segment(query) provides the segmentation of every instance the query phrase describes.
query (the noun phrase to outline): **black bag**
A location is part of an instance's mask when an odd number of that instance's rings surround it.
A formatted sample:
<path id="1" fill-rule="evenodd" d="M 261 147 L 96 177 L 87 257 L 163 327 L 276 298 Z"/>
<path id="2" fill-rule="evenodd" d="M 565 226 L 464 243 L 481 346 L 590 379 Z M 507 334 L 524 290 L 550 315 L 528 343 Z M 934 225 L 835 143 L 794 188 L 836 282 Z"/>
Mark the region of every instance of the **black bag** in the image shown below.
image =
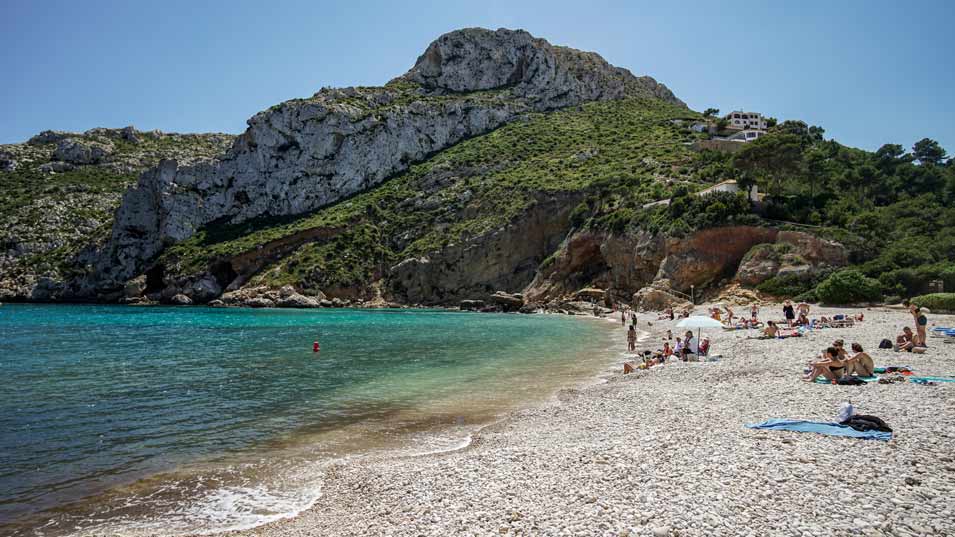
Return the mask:
<path id="1" fill-rule="evenodd" d="M 881 349 L 889 349 L 893 348 L 893 346 L 892 342 L 888 339 L 882 339 L 879 345 L 880 350 Z"/>
<path id="2" fill-rule="evenodd" d="M 837 384 L 842 385 L 862 385 L 866 384 L 866 382 L 857 377 L 849 376 L 845 376 L 837 379 Z"/>
<path id="3" fill-rule="evenodd" d="M 846 425 L 856 430 L 861 432 L 874 430 L 884 432 L 893 432 L 891 428 L 881 419 L 875 416 L 867 415 L 853 415 L 847 420 L 842 422 L 842 425 Z"/>

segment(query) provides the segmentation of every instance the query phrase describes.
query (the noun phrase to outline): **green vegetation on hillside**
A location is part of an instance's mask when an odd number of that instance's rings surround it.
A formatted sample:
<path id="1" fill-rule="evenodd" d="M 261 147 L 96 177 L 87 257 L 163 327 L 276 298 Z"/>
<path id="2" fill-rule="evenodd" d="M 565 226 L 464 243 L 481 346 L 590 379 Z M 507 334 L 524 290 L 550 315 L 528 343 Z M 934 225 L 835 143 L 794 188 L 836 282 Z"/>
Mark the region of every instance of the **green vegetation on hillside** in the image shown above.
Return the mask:
<path id="1" fill-rule="evenodd" d="M 0 215 L 11 215 L 17 210 L 45 197 L 54 197 L 77 193 L 101 194 L 112 193 L 119 194 L 136 179 L 136 174 L 121 174 L 93 166 L 83 166 L 69 171 L 53 174 L 41 172 L 34 167 L 27 167 L 10 172 L 0 172 L 0 185 L 2 185 L 2 196 L 0 196 Z M 81 206 L 76 210 L 83 210 Z"/>
<path id="2" fill-rule="evenodd" d="M 590 205 L 625 203 L 630 207 L 668 197 L 671 189 L 666 180 L 692 181 L 687 165 L 695 158 L 686 143 L 696 136 L 674 119 L 695 119 L 696 113 L 654 99 L 634 99 L 595 103 L 554 112 L 530 114 L 490 133 L 461 142 L 367 192 L 299 218 L 261 221 L 200 230 L 195 236 L 169 249 L 164 255 L 168 267 L 177 266 L 181 273 L 202 272 L 219 256 L 232 256 L 310 228 L 341 228 L 343 234 L 328 242 L 315 242 L 302 247 L 263 272 L 258 281 L 270 284 L 294 283 L 306 289 L 357 286 L 369 283 L 380 268 L 498 229 L 549 195 L 576 194 L 587 198 Z"/>
<path id="3" fill-rule="evenodd" d="M 847 147 L 832 140 L 823 140 L 823 129 L 788 120 L 772 129 L 770 134 L 750 143 L 736 155 L 710 155 L 711 167 L 727 178 L 737 178 L 742 185 L 756 184 L 765 194 L 766 217 L 772 220 L 815 226 L 813 232 L 842 242 L 850 249 L 850 261 L 864 277 L 877 279 L 881 293 L 888 297 L 905 297 L 925 293 L 931 280 L 952 278 L 947 288 L 955 284 L 955 168 L 951 160 L 945 161 L 945 151 L 932 140 L 924 139 L 916 143 L 911 154 L 898 145 L 886 144 L 874 153 Z"/>
<path id="4" fill-rule="evenodd" d="M 82 248 L 108 236 L 113 215 L 125 190 L 136 181 L 138 174 L 165 158 L 187 160 L 212 157 L 223 153 L 232 142 L 233 136 L 217 134 L 170 134 L 118 129 L 95 129 L 82 133 L 66 134 L 69 138 L 83 142 L 94 142 L 110 150 L 97 164 L 77 164 L 55 161 L 56 144 L 54 140 L 63 133 L 45 133 L 27 143 L 0 146 L 1 158 L 17 163 L 14 170 L 0 171 L 0 254 L 6 254 L 0 266 L 0 276 L 14 276 L 25 274 L 63 276 L 69 270 L 73 256 Z"/>

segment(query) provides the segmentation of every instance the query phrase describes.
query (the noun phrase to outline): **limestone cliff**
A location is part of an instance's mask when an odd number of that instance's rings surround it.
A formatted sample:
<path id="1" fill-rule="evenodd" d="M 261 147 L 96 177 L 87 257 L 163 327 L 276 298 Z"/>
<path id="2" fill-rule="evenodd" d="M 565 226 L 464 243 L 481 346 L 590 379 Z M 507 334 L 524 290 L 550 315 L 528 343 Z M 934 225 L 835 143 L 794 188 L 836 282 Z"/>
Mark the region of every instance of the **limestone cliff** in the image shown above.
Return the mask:
<path id="1" fill-rule="evenodd" d="M 84 248 L 104 241 L 109 235 L 113 214 L 119 206 L 123 191 L 136 181 L 136 175 L 153 166 L 163 159 L 175 159 L 184 163 L 221 154 L 232 143 L 233 136 L 222 134 L 183 134 L 136 130 L 133 126 L 117 129 L 97 128 L 81 133 L 54 131 L 45 131 L 20 144 L 0 145 L 0 300 L 40 300 L 57 299 L 64 296 L 64 282 L 72 269 L 70 261 Z"/>
<path id="2" fill-rule="evenodd" d="M 236 224 L 258 217 L 306 213 L 372 187 L 430 155 L 467 138 L 486 133 L 530 111 L 544 111 L 592 101 L 635 96 L 651 97 L 682 105 L 671 92 L 648 77 L 637 78 L 625 70 L 611 66 L 598 55 L 552 45 L 523 31 L 467 29 L 448 33 L 432 43 L 410 71 L 383 88 L 324 89 L 310 98 L 288 101 L 255 115 L 230 150 L 220 158 L 184 166 L 175 161 L 166 161 L 141 176 L 136 186 L 125 193 L 108 242 L 89 276 L 99 288 L 113 288 L 145 269 L 148 262 L 167 246 L 186 239 L 202 227 L 216 223 Z"/>

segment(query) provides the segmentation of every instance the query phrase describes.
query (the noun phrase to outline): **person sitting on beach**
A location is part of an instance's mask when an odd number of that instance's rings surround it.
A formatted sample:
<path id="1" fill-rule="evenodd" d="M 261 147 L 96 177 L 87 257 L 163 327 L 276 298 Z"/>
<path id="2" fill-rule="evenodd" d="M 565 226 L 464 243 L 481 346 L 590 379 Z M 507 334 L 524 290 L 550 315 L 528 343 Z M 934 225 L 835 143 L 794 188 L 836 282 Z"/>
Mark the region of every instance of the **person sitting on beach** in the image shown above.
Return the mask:
<path id="1" fill-rule="evenodd" d="M 854 316 L 855 321 L 860 322 L 864 321 L 864 313 L 860 312 Z"/>
<path id="2" fill-rule="evenodd" d="M 797 319 L 795 324 L 798 326 L 807 326 L 811 323 L 810 322 L 808 318 L 804 313 L 800 312 Z"/>
<path id="3" fill-rule="evenodd" d="M 666 339 L 669 341 L 673 339 L 672 332 L 672 331 L 668 329 L 666 333 Z"/>
<path id="4" fill-rule="evenodd" d="M 820 360 L 809 364 L 810 368 L 810 373 L 802 379 L 808 382 L 813 382 L 817 377 L 821 375 L 832 382 L 835 383 L 839 377 L 843 376 L 846 369 L 846 363 L 838 358 L 839 352 L 835 347 L 830 347 L 825 350 Z"/>
<path id="5" fill-rule="evenodd" d="M 832 347 L 836 348 L 838 352 L 837 358 L 843 361 L 849 360 L 849 355 L 845 348 L 843 339 L 837 339 L 832 343 Z"/>
<path id="6" fill-rule="evenodd" d="M 668 341 L 664 341 L 662 352 L 664 359 L 669 357 L 673 355 L 673 350 L 670 346 L 669 342 Z"/>
<path id="7" fill-rule="evenodd" d="M 635 349 L 636 337 L 636 333 L 635 328 L 632 324 L 628 330 L 627 338 L 628 344 L 628 351 L 634 351 Z"/>
<path id="8" fill-rule="evenodd" d="M 673 350 L 674 354 L 678 356 L 682 356 L 683 350 L 683 342 L 681 337 L 676 337 L 676 342 Z"/>
<path id="9" fill-rule="evenodd" d="M 855 354 L 846 360 L 847 364 L 846 374 L 849 375 L 855 374 L 862 377 L 871 377 L 874 372 L 874 362 L 870 355 L 863 351 L 862 346 L 858 343 L 852 343 L 851 348 Z"/>
<path id="10" fill-rule="evenodd" d="M 902 333 L 897 336 L 895 348 L 896 351 L 904 351 L 911 352 L 915 346 L 914 339 L 914 335 L 910 327 L 904 327 Z"/>
<path id="11" fill-rule="evenodd" d="M 720 309 L 718 307 L 714 307 L 711 311 L 711 318 L 717 321 L 722 322 L 721 313 Z"/>
<path id="12" fill-rule="evenodd" d="M 710 342 L 708 338 L 703 338 L 699 346 L 699 352 L 701 356 L 707 356 L 710 345 Z"/>
<path id="13" fill-rule="evenodd" d="M 685 338 L 681 357 L 684 361 L 688 361 L 688 355 L 690 354 L 699 355 L 698 343 L 694 340 L 692 331 L 686 331 Z"/>
<path id="14" fill-rule="evenodd" d="M 774 321 L 767 321 L 766 326 L 763 330 L 763 335 L 769 338 L 776 338 L 778 331 L 778 327 Z"/>

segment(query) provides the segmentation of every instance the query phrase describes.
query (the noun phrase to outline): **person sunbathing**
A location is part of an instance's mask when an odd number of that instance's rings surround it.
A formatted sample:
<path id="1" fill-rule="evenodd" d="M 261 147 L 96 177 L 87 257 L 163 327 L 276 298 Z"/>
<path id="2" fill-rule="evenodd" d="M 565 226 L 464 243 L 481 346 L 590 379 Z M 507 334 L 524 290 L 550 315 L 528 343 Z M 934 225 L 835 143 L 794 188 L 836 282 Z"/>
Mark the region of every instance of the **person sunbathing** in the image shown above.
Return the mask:
<path id="1" fill-rule="evenodd" d="M 852 343 L 851 348 L 855 354 L 847 360 L 846 371 L 847 375 L 855 374 L 862 377 L 871 377 L 874 372 L 874 362 L 870 355 L 863 351 L 862 346 L 858 343 Z"/>
<path id="2" fill-rule="evenodd" d="M 835 383 L 839 377 L 843 376 L 846 370 L 846 363 L 838 358 L 839 354 L 839 350 L 834 347 L 829 347 L 824 352 L 820 360 L 809 364 L 810 368 L 810 373 L 802 379 L 808 382 L 813 382 L 817 377 L 821 375 L 832 382 Z"/>
<path id="3" fill-rule="evenodd" d="M 800 312 L 796 321 L 796 325 L 799 326 L 808 326 L 810 323 L 808 318 L 805 313 L 801 312 Z"/>

